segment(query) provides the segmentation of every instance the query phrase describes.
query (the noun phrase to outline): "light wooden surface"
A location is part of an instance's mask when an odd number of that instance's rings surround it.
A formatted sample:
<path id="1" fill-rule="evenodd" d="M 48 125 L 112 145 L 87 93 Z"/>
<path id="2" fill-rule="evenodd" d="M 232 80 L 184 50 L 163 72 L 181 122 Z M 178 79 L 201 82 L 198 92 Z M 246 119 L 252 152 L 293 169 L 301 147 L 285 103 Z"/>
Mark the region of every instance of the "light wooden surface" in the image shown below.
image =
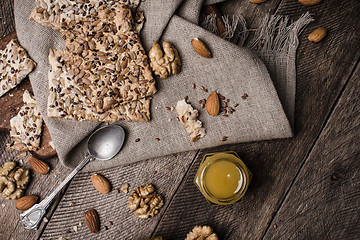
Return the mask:
<path id="1" fill-rule="evenodd" d="M 243 14 L 253 28 L 258 25 L 265 13 L 287 15 L 296 20 L 303 12 L 310 11 L 315 19 L 304 31 L 300 38 L 300 46 L 297 53 L 297 83 L 295 137 L 291 139 L 277 140 L 226 146 L 206 150 L 182 153 L 151 160 L 127 166 L 104 170 L 99 172 L 110 179 L 114 190 L 108 195 L 102 196 L 92 188 L 90 181 L 91 173 L 83 172 L 76 177 L 63 195 L 59 196 L 48 213 L 49 222 L 43 224 L 37 232 L 23 230 L 17 222 L 18 213 L 11 201 L 0 200 L 6 206 L 0 209 L 0 239 L 57 239 L 61 236 L 71 239 L 143 239 L 147 237 L 160 235 L 167 239 L 183 239 L 194 225 L 205 224 L 211 225 L 222 239 L 356 239 L 360 236 L 359 163 L 360 150 L 358 146 L 360 130 L 359 125 L 360 38 L 360 2 L 356 0 L 341 1 L 335 0 L 325 0 L 319 5 L 309 7 L 300 5 L 296 0 L 272 0 L 259 5 L 251 3 L 247 0 L 232 0 L 219 5 L 220 10 L 227 14 Z M 193 182 L 194 175 L 204 154 L 224 150 L 236 150 L 254 175 L 248 192 L 241 201 L 230 206 L 210 206 L 197 190 Z M 126 207 L 127 200 L 125 194 L 115 191 L 124 183 L 130 183 L 130 189 L 147 182 L 153 182 L 165 198 L 165 206 L 157 217 L 147 220 L 138 220 Z M 49 161 L 53 169 L 48 176 L 34 175 L 27 194 L 37 194 L 42 198 L 48 194 L 58 182 L 65 178 L 70 171 L 59 165 L 57 159 Z M 93 207 L 98 210 L 101 220 L 101 231 L 98 235 L 90 234 L 84 225 L 83 216 L 86 209 Z M 310 32 L 320 26 L 329 28 L 329 34 L 322 42 L 315 44 L 308 42 L 306 38 Z M 8 158 L 18 158 L 15 153 L 4 150 L 4 146 L 0 146 L 1 162 Z M 10 18 L 9 9 L 0 6 L 0 18 Z M 10 0 L 2 0 L 6 6 L 11 6 Z M 0 25 L 0 35 L 7 29 Z M 6 141 L 7 136 L 0 135 L 2 142 Z M 78 226 L 76 232 L 73 226 Z"/>

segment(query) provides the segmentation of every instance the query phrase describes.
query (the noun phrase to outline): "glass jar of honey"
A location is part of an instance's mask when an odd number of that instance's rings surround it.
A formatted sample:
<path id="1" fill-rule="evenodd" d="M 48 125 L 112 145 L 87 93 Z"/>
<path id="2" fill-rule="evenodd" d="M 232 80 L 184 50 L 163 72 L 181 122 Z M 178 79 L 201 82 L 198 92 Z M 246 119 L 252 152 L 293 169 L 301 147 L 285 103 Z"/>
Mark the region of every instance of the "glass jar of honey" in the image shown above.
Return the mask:
<path id="1" fill-rule="evenodd" d="M 212 203 L 222 205 L 230 204 L 234 203 L 243 197 L 247 189 L 252 176 L 251 172 L 249 170 L 241 160 L 235 151 L 229 151 L 227 152 L 223 152 L 207 154 L 204 157 L 200 165 L 194 180 L 196 185 L 205 198 Z"/>

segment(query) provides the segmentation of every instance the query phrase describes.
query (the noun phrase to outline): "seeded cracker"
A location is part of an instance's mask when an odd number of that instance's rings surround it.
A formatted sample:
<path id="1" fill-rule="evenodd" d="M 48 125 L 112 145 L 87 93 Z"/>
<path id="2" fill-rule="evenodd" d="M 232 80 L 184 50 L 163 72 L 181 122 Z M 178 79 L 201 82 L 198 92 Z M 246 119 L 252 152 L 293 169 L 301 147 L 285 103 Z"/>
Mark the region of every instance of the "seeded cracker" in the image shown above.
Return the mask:
<path id="1" fill-rule="evenodd" d="M 48 100 L 48 117 L 61 117 L 66 119 L 102 121 L 111 122 L 123 119 L 130 121 L 150 121 L 150 97 L 126 103 L 110 109 L 103 113 L 97 113 L 95 109 L 86 94 L 91 94 L 90 88 L 86 88 L 85 93 L 82 82 L 78 84 L 75 80 L 72 80 L 73 73 L 69 69 L 69 71 L 64 61 L 58 61 L 59 57 L 61 59 L 63 54 L 71 56 L 67 51 L 57 50 L 50 49 L 49 61 L 50 65 L 49 80 L 50 94 Z M 104 101 L 105 105 L 107 105 L 108 101 Z"/>
<path id="2" fill-rule="evenodd" d="M 13 39 L 7 44 L 5 49 L 0 51 L 0 97 L 10 90 L 18 85 L 33 69 L 37 65 L 29 57 L 24 49 L 18 44 L 16 40 Z"/>
<path id="3" fill-rule="evenodd" d="M 21 151 L 34 151 L 38 149 L 40 145 L 40 138 L 42 130 L 42 126 L 43 120 L 38 109 L 36 105 L 36 101 L 30 93 L 26 90 L 23 95 L 23 102 L 25 103 L 21 108 L 18 114 L 10 120 L 11 132 L 10 130 L 11 142 L 7 147 L 9 149 L 13 149 Z"/>
<path id="4" fill-rule="evenodd" d="M 199 110 L 193 109 L 193 107 L 184 100 L 182 100 L 177 102 L 176 110 L 179 114 L 178 118 L 181 123 L 186 130 L 192 141 L 194 142 L 201 138 L 205 136 L 205 130 L 202 126 L 202 122 L 198 120 L 197 121 L 198 111 Z"/>
<path id="5" fill-rule="evenodd" d="M 101 5 L 93 15 L 77 16 L 75 21 L 61 22 L 61 29 L 67 50 L 50 50 L 49 60 L 51 68 L 49 75 L 49 85 L 48 116 L 53 117 L 59 117 L 78 120 L 115 121 L 122 119 L 130 121 L 150 121 L 149 109 L 151 96 L 156 92 L 155 83 L 150 68 L 148 59 L 142 46 L 137 32 L 134 28 L 134 24 L 130 8 L 126 5 L 120 4 L 111 6 Z"/>
<path id="6" fill-rule="evenodd" d="M 141 0 L 89 0 L 35 0 L 35 7 L 29 18 L 41 24 L 46 27 L 49 27 L 55 30 L 60 30 L 64 21 L 68 23 L 71 21 L 80 19 L 84 16 L 92 15 L 96 14 L 96 10 L 101 6 L 111 6 L 119 3 L 126 4 L 132 9 L 135 9 Z"/>

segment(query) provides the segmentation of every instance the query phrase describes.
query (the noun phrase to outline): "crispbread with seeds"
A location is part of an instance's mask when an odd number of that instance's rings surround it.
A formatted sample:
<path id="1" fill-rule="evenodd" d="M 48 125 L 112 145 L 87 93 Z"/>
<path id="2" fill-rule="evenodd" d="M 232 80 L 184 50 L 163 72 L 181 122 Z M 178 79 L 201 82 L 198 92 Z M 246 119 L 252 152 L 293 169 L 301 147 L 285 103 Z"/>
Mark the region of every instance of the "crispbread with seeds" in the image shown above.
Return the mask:
<path id="1" fill-rule="evenodd" d="M 115 93 L 110 96 L 115 102 L 121 103 L 139 99 L 144 97 L 153 95 L 156 91 L 155 86 L 155 80 L 153 79 L 146 54 L 141 44 L 139 36 L 133 27 L 133 21 L 130 9 L 124 5 L 118 5 L 109 10 L 106 6 L 98 8 L 97 16 L 86 16 L 82 19 L 67 25 L 66 30 L 60 30 L 63 34 L 67 50 L 72 53 L 78 62 L 83 61 L 81 64 L 88 64 L 92 66 L 89 70 L 89 76 L 85 79 L 97 84 L 89 84 L 93 94 L 90 100 L 100 113 L 104 111 L 97 103 L 102 100 L 104 89 Z"/>
<path id="2" fill-rule="evenodd" d="M 118 4 L 124 4 L 128 5 L 132 9 L 136 9 L 140 1 L 141 0 L 116 0 L 118 1 L 111 0 L 89 0 L 91 1 L 83 0 L 37 0 L 35 3 L 35 7 L 29 18 L 43 25 L 44 26 L 49 27 L 55 30 L 60 30 L 64 22 L 68 23 L 72 21 L 76 21 L 84 16 L 92 15 L 96 14 L 97 9 L 102 6 L 106 6 L 111 7 Z M 136 25 L 142 26 L 143 22 L 143 18 L 141 22 L 140 20 Z"/>
<path id="3" fill-rule="evenodd" d="M 177 102 L 176 110 L 179 114 L 178 119 L 181 123 L 190 137 L 193 142 L 205 136 L 205 130 L 202 126 L 202 122 L 198 120 L 197 121 L 198 111 L 199 110 L 193 109 L 193 107 L 184 100 L 182 100 Z"/>
<path id="4" fill-rule="evenodd" d="M 60 30 L 65 41 L 66 50 L 50 50 L 49 61 L 50 65 L 49 82 L 48 116 L 80 120 L 109 121 L 116 121 L 122 119 L 130 121 L 150 121 L 149 109 L 151 96 L 156 93 L 155 82 L 151 72 L 148 58 L 142 46 L 138 33 L 134 27 L 134 23 L 129 5 L 117 4 L 110 8 L 106 5 L 100 6 L 93 15 L 76 16 L 76 20 L 60 23 Z"/>
<path id="5" fill-rule="evenodd" d="M 101 121 L 112 122 L 124 119 L 128 121 L 150 121 L 150 97 L 144 98 L 138 100 L 120 104 L 113 103 L 110 98 L 104 96 L 104 104 L 106 111 L 102 113 L 97 113 L 96 109 L 87 96 L 91 94 L 91 89 L 81 81 L 76 81 L 78 80 L 76 76 L 80 75 L 86 76 L 86 73 L 82 72 L 79 70 L 72 68 L 63 59 L 74 62 L 76 58 L 66 50 L 55 50 L 51 49 L 49 56 L 50 69 L 49 76 L 49 84 L 48 113 L 48 117 L 59 117 L 67 119 Z"/>
<path id="6" fill-rule="evenodd" d="M 9 149 L 13 149 L 21 151 L 34 151 L 38 149 L 40 145 L 40 139 L 42 130 L 42 126 L 43 120 L 37 106 L 36 105 L 36 101 L 30 93 L 26 90 L 23 95 L 23 102 L 25 103 L 21 108 L 18 114 L 10 120 L 11 132 L 10 130 L 11 142 L 7 147 Z"/>
<path id="7" fill-rule="evenodd" d="M 0 51 L 0 97 L 10 90 L 18 85 L 33 69 L 36 65 L 35 62 L 30 59 L 25 50 L 19 45 L 15 39 L 13 39 L 7 44 L 5 49 Z"/>

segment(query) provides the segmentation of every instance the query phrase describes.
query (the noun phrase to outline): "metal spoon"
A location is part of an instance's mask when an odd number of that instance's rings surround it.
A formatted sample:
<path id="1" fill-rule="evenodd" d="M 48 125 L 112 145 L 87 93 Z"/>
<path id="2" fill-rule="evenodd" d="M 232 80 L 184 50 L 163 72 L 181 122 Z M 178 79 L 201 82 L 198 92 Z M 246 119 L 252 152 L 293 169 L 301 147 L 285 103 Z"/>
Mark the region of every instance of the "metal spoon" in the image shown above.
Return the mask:
<path id="1" fill-rule="evenodd" d="M 89 162 L 95 159 L 102 160 L 108 160 L 114 157 L 120 150 L 123 145 L 125 137 L 125 132 L 121 126 L 117 125 L 110 125 L 98 129 L 92 133 L 88 140 L 87 145 L 87 149 L 88 151 L 85 158 L 69 175 L 51 194 L 38 204 L 36 204 L 32 207 L 24 212 L 20 216 L 20 221 L 22 225 L 25 229 L 32 229 L 37 230 L 39 225 L 45 214 L 47 209 L 55 197 L 70 180 Z"/>

